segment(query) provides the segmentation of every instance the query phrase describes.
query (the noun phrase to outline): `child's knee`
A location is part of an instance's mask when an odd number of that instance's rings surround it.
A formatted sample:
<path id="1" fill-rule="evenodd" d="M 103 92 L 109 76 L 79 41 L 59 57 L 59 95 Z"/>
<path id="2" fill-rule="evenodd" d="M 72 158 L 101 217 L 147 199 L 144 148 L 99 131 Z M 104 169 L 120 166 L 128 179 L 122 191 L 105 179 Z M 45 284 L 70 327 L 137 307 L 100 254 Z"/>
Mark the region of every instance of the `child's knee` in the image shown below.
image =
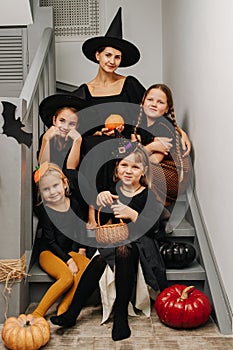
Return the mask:
<path id="1" fill-rule="evenodd" d="M 70 288 L 73 284 L 74 280 L 73 276 L 70 270 L 68 271 L 64 274 L 62 275 L 60 280 L 61 280 L 63 284 L 65 289 L 66 289 Z"/>

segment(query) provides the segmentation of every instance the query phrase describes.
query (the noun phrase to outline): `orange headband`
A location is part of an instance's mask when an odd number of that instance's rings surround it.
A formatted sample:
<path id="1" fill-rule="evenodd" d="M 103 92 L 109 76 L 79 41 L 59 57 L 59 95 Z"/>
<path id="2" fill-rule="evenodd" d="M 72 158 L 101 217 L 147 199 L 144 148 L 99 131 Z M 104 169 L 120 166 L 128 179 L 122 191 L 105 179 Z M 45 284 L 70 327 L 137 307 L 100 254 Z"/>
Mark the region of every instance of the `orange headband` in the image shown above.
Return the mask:
<path id="1" fill-rule="evenodd" d="M 36 170 L 34 174 L 34 179 L 35 183 L 38 183 L 43 175 L 45 174 L 48 169 L 53 169 L 57 171 L 61 174 L 63 180 L 64 176 L 65 177 L 63 173 L 59 167 L 51 164 L 52 163 L 48 163 L 48 161 L 44 161 L 40 166 L 36 168 Z"/>

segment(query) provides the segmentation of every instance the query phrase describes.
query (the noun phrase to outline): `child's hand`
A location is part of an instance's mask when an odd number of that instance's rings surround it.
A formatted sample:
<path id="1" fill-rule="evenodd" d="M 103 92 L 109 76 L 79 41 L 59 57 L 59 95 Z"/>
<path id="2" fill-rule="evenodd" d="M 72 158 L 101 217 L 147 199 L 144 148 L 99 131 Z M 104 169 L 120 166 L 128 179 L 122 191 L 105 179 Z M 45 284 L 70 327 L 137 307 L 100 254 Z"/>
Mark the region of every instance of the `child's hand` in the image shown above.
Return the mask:
<path id="1" fill-rule="evenodd" d="M 86 249 L 84 248 L 79 248 L 79 249 L 78 253 L 84 256 L 86 256 Z"/>
<path id="2" fill-rule="evenodd" d="M 172 138 L 162 137 L 156 137 L 153 142 L 152 142 L 148 145 L 151 152 L 159 152 L 166 155 L 168 154 L 172 146 Z"/>
<path id="3" fill-rule="evenodd" d="M 72 128 L 66 136 L 65 141 L 67 141 L 69 137 L 74 141 L 76 141 L 80 139 L 81 142 L 82 138 L 81 135 L 74 127 L 73 130 Z"/>
<path id="4" fill-rule="evenodd" d="M 74 258 L 70 258 L 67 262 L 67 264 L 73 276 L 75 276 L 77 274 L 78 270 L 78 268 L 74 260 L 72 259 Z"/>
<path id="5" fill-rule="evenodd" d="M 183 155 L 183 157 L 184 157 L 190 154 L 191 150 L 191 143 L 189 139 L 187 134 L 183 131 L 182 133 L 181 144 L 182 142 L 182 147 L 183 151 L 185 151 Z"/>
<path id="6" fill-rule="evenodd" d="M 61 134 L 60 133 L 59 128 L 55 126 L 51 126 L 45 133 L 44 136 L 43 136 L 46 141 L 49 141 L 50 140 L 57 135 Z"/>
<path id="7" fill-rule="evenodd" d="M 105 207 L 107 205 L 111 206 L 114 203 L 112 202 L 118 198 L 118 195 L 114 195 L 109 191 L 101 191 L 97 196 L 96 202 L 98 206 L 102 206 Z"/>
<path id="8" fill-rule="evenodd" d="M 118 200 L 117 199 L 117 204 L 113 204 L 111 207 L 111 208 L 113 211 L 115 218 L 124 219 L 129 219 L 133 222 L 135 222 L 136 221 L 138 216 L 138 212 L 128 206 L 125 205 Z"/>

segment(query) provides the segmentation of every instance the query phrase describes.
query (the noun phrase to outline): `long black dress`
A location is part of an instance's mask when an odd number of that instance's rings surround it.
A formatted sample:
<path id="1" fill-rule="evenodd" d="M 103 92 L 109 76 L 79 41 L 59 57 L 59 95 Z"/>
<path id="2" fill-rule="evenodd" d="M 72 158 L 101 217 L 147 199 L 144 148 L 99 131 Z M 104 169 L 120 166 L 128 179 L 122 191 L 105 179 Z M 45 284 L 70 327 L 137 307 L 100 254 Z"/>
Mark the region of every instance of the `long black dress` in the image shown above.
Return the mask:
<path id="1" fill-rule="evenodd" d="M 73 94 L 87 101 L 93 107 L 80 111 L 79 116 L 80 125 L 79 126 L 83 138 L 81 150 L 81 156 L 82 158 L 80 168 L 81 171 L 91 184 L 91 189 L 86 195 L 86 199 L 89 204 L 93 204 L 98 193 L 112 185 L 113 172 L 115 164 L 112 154 L 116 147 L 116 140 L 114 143 L 114 137 L 110 137 L 105 135 L 101 136 L 93 136 L 94 132 L 103 128 L 105 119 L 111 114 L 120 114 L 124 119 L 125 123 L 125 127 L 122 133 L 122 137 L 130 138 L 134 126 L 138 118 L 139 106 L 145 91 L 145 89 L 139 81 L 134 76 L 128 76 L 125 80 L 123 87 L 120 94 L 111 96 L 101 96 L 97 97 L 90 94 L 87 84 L 82 84 Z"/>

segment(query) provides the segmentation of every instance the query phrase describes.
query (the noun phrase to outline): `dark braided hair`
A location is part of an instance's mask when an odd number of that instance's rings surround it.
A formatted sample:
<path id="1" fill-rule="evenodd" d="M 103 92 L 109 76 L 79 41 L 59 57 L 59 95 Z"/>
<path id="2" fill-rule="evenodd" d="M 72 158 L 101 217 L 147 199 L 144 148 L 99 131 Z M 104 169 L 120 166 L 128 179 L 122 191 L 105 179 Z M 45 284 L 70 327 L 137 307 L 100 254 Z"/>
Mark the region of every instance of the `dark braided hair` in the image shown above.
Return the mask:
<path id="1" fill-rule="evenodd" d="M 167 85 L 163 84 L 153 84 L 148 88 L 144 94 L 140 107 L 140 112 L 138 118 L 137 123 L 134 129 L 134 134 L 136 138 L 137 141 L 140 142 L 139 135 L 138 137 L 137 131 L 142 121 L 143 115 L 144 114 L 143 107 L 145 100 L 147 96 L 152 89 L 158 89 L 162 91 L 167 96 L 168 112 L 164 114 L 166 115 L 164 116 L 168 116 L 170 115 L 171 120 L 175 129 L 176 139 L 176 144 L 175 144 L 179 162 L 180 163 L 180 167 L 179 182 L 182 182 L 183 178 L 183 162 L 181 154 L 181 143 L 180 139 L 181 133 L 176 121 L 174 110 L 174 105 L 173 101 L 172 92 L 170 88 Z"/>

